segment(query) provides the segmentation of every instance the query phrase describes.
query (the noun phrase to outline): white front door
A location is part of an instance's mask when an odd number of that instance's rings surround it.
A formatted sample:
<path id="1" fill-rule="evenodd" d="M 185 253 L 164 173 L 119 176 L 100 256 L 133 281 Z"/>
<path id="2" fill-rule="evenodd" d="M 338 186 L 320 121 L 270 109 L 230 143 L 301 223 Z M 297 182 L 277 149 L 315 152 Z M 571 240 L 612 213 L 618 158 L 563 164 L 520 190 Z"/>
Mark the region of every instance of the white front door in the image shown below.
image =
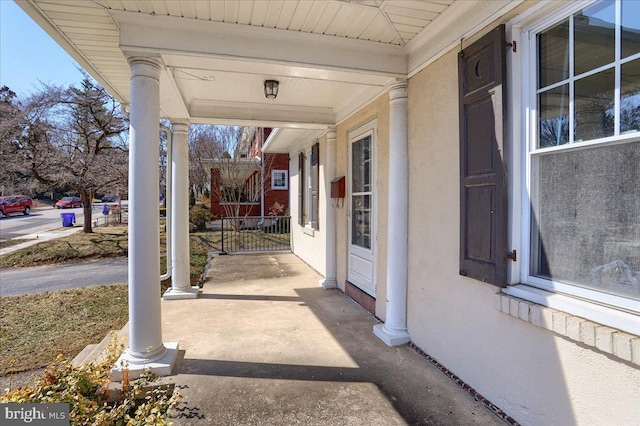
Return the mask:
<path id="1" fill-rule="evenodd" d="M 374 189 L 375 181 L 375 132 L 377 123 L 375 120 L 349 134 L 350 173 L 349 210 L 349 230 L 348 281 L 375 298 L 376 291 L 375 278 L 375 197 Z"/>

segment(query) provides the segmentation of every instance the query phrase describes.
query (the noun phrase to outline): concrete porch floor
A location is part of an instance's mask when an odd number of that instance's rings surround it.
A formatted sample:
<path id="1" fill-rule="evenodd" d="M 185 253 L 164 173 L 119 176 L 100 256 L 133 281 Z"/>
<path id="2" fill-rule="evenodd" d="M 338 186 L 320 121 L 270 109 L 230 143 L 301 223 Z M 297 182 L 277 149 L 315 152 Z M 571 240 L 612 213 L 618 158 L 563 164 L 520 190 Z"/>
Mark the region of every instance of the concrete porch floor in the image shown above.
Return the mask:
<path id="1" fill-rule="evenodd" d="M 378 321 L 338 290 L 324 290 L 318 286 L 319 275 L 295 256 L 288 254 L 274 254 L 218 256 L 214 258 L 200 299 L 162 301 L 163 336 L 165 342 L 180 342 L 180 353 L 174 375 L 162 380 L 174 384 L 183 397 L 172 421 L 177 425 L 367 425 L 438 424 L 455 425 L 506 424 L 408 346 L 390 348 L 373 335 L 372 328 Z"/>

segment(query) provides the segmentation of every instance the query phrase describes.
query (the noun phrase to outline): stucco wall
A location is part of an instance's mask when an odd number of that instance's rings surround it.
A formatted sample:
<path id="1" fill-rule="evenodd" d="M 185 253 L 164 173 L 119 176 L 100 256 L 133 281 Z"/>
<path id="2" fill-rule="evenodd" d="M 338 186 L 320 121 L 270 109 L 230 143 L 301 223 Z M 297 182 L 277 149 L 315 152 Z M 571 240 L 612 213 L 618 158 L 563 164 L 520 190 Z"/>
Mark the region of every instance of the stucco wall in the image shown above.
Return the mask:
<path id="1" fill-rule="evenodd" d="M 389 96 L 385 94 L 359 111 L 336 127 L 336 176 L 347 176 L 347 194 L 349 185 L 348 168 L 349 154 L 348 133 L 355 130 L 374 119 L 377 119 L 376 164 L 376 180 L 374 192 L 376 201 L 376 241 L 375 245 L 376 267 L 376 316 L 384 320 L 386 308 L 386 261 L 388 210 L 388 203 L 389 121 Z M 348 246 L 349 242 L 348 228 L 349 220 L 348 213 L 349 209 L 347 197 L 342 208 L 336 209 L 336 226 L 337 280 L 340 287 L 344 290 L 344 284 L 347 279 Z"/>
<path id="2" fill-rule="evenodd" d="M 326 250 L 326 215 L 325 208 L 328 196 L 324 183 L 326 166 L 326 136 L 322 136 L 318 141 L 320 145 L 319 194 L 319 230 L 314 230 L 300 226 L 298 223 L 298 214 L 299 210 L 298 201 L 298 194 L 300 182 L 300 177 L 298 174 L 298 156 L 299 152 L 290 153 L 290 202 L 291 220 L 292 248 L 294 253 L 313 268 L 324 277 L 326 269 L 326 258 L 325 254 Z M 316 140 L 311 140 L 303 150 L 316 143 Z"/>
<path id="3" fill-rule="evenodd" d="M 319 216 L 320 230 L 311 231 L 298 225 L 298 190 L 299 186 L 298 165 L 298 155 L 300 151 L 290 153 L 290 206 L 292 221 L 292 237 L 294 253 L 324 276 L 326 268 L 326 230 L 324 225 L 326 221 L 326 212 L 324 205 L 334 209 L 336 216 L 336 278 L 339 287 L 343 290 L 347 279 L 349 207 L 348 190 L 349 183 L 348 168 L 349 151 L 348 133 L 377 118 L 375 200 L 377 211 L 375 226 L 377 238 L 376 251 L 376 316 L 385 319 L 386 279 L 386 265 L 388 194 L 389 96 L 385 94 L 359 111 L 336 127 L 336 140 L 335 177 L 345 176 L 347 181 L 347 197 L 335 207 L 331 207 L 330 190 L 325 183 L 327 148 L 326 136 L 320 137 L 320 181 Z M 316 142 L 310 141 L 306 148 Z"/>
<path id="4" fill-rule="evenodd" d="M 409 80 L 409 254 L 408 329 L 413 342 L 518 421 L 530 425 L 605 424 L 637 424 L 640 420 L 640 371 L 629 364 L 500 312 L 495 307 L 496 287 L 459 275 L 459 160 L 457 51 L 451 51 Z"/>

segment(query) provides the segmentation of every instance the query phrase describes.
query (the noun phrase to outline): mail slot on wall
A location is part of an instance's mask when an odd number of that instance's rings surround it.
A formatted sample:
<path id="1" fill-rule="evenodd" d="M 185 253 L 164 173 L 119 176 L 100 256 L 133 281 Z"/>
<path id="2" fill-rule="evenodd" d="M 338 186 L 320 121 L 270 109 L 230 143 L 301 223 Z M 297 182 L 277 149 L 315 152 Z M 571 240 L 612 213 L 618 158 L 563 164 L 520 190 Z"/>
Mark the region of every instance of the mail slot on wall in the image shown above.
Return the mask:
<path id="1" fill-rule="evenodd" d="M 332 180 L 331 185 L 331 198 L 344 198 L 345 196 L 345 177 L 343 176 Z"/>

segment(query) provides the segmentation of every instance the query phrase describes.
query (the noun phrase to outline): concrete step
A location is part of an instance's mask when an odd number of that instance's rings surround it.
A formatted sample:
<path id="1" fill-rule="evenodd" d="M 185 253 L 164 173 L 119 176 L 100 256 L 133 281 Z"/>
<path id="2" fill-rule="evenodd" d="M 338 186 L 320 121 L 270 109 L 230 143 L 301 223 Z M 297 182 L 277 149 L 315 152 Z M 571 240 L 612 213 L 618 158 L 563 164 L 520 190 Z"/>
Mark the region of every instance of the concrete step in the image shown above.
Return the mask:
<path id="1" fill-rule="evenodd" d="M 75 366 L 80 366 L 84 364 L 87 358 L 94 350 L 98 345 L 99 344 L 92 344 L 88 345 L 79 353 L 73 358 L 72 363 Z"/>
<path id="2" fill-rule="evenodd" d="M 101 361 L 103 358 L 103 353 L 106 348 L 113 337 L 112 336 L 113 332 L 109 332 L 103 339 L 100 343 L 96 344 L 91 344 L 84 348 L 72 361 L 73 364 L 77 366 L 81 366 L 89 363 L 95 361 Z"/>

